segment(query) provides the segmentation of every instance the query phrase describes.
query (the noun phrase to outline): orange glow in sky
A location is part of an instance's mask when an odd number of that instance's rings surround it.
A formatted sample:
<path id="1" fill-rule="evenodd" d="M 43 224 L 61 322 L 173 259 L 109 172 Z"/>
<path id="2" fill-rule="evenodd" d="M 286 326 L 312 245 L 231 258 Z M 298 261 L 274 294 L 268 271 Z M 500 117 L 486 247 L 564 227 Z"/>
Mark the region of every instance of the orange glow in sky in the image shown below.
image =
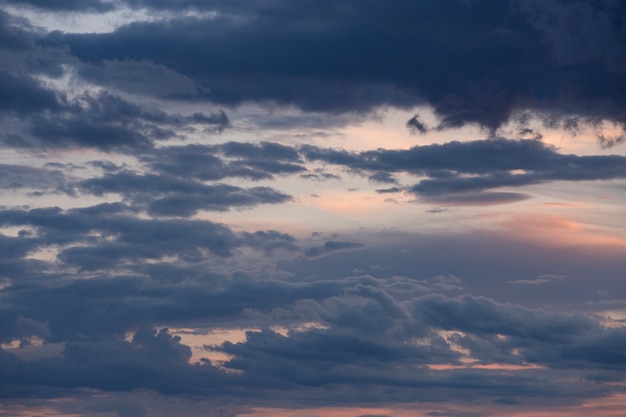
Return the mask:
<path id="1" fill-rule="evenodd" d="M 413 417 L 426 417 L 434 415 L 448 416 L 463 415 L 513 417 L 623 417 L 626 409 L 626 394 L 588 401 L 581 405 L 570 405 L 535 407 L 522 405 L 513 407 L 508 406 L 465 404 L 461 405 L 432 403 L 400 404 L 389 407 L 369 408 L 350 407 L 293 409 L 265 408 L 254 408 L 246 417 L 351 417 L 374 416 Z"/>

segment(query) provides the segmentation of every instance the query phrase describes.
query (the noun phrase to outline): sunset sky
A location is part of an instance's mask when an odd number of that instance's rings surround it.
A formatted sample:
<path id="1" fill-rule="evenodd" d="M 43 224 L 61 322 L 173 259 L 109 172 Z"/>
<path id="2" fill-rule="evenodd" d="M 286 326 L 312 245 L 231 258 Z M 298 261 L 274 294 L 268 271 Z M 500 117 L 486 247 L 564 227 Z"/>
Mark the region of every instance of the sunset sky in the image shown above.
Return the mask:
<path id="1" fill-rule="evenodd" d="M 626 1 L 615 0 L 0 0 L 0 417 L 584 417 L 619 417 L 626 408 Z"/>

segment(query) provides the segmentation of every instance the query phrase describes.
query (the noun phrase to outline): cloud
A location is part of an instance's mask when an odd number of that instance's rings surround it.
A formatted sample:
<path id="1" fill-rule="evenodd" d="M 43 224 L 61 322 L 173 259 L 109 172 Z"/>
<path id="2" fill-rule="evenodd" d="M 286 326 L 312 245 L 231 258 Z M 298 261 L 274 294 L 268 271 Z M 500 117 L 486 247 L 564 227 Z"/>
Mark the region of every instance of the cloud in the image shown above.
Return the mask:
<path id="1" fill-rule="evenodd" d="M 61 0 L 62 1 L 53 0 L 49 1 L 45 0 L 8 0 L 6 3 L 20 6 L 27 5 L 55 11 L 105 11 L 110 10 L 114 7 L 110 2 L 99 0 L 71 0 L 67 1 Z"/>
<path id="2" fill-rule="evenodd" d="M 397 183 L 397 180 L 390 173 L 382 171 L 378 171 L 369 177 L 369 180 L 373 182 L 380 183 L 391 183 L 389 184 Z"/>
<path id="3" fill-rule="evenodd" d="M 524 285 L 537 285 L 558 282 L 563 281 L 569 277 L 565 275 L 559 275 L 545 274 L 541 275 L 534 279 L 530 279 L 516 280 L 508 281 L 509 284 Z"/>
<path id="4" fill-rule="evenodd" d="M 90 81 L 106 85 L 112 79 L 124 79 L 128 68 L 111 68 L 110 62 L 142 62 L 172 71 L 210 93 L 210 100 L 227 106 L 251 101 L 295 105 L 305 110 L 332 112 L 366 112 L 385 105 L 407 108 L 427 103 L 434 109 L 439 118 L 439 129 L 478 124 L 494 131 L 521 111 L 530 111 L 544 119 L 563 123 L 575 116 L 584 124 L 606 119 L 624 125 L 623 109 L 626 98 L 615 86 L 623 84 L 626 65 L 619 52 L 625 47 L 619 31 L 619 18 L 624 12 L 623 5 L 613 2 L 600 4 L 582 0 L 571 4 L 558 1 L 511 0 L 497 3 L 456 1 L 449 4 L 394 2 L 393 7 L 382 7 L 375 2 L 349 2 L 339 6 L 331 2 L 316 4 L 276 1 L 261 4 L 214 2 L 209 6 L 199 2 L 176 2 L 175 7 L 190 7 L 215 12 L 209 17 L 184 17 L 152 22 L 137 22 L 107 34 L 64 34 L 56 31 L 40 39 L 46 45 L 68 45 L 72 54 L 89 65 L 106 67 L 107 74 L 92 72 Z M 173 4 L 152 1 L 140 4 L 154 10 L 173 9 Z M 137 88 L 120 82 L 118 88 Z M 130 7 L 139 7 L 138 3 L 128 1 Z"/>
<path id="5" fill-rule="evenodd" d="M 315 257 L 327 255 L 334 252 L 338 251 L 361 248 L 365 247 L 365 245 L 361 243 L 356 242 L 344 241 L 340 241 L 328 240 L 323 245 L 310 247 L 305 252 L 307 256 L 311 257 Z"/>
<path id="6" fill-rule="evenodd" d="M 429 129 L 428 129 L 427 125 L 423 122 L 421 120 L 417 114 L 410 119 L 408 120 L 406 124 L 409 129 L 413 132 L 417 132 L 418 133 L 423 134 L 427 133 Z"/>
<path id="7" fill-rule="evenodd" d="M 613 212 L 626 171 L 626 157 L 619 155 L 573 155 L 542 142 L 544 127 L 575 135 L 590 129 L 604 149 L 623 143 L 626 101 L 622 3 L 585 0 L 537 0 L 421 2 L 400 1 L 174 0 L 6 1 L 0 16 L 0 144 L 7 155 L 0 171 L 0 306 L 0 397 L 14 410 L 40 414 L 179 415 L 210 403 L 214 415 L 284 408 L 372 406 L 427 403 L 429 415 L 465 415 L 455 405 L 468 403 L 534 408 L 586 403 L 622 392 L 626 367 L 626 333 L 620 311 L 624 264 L 619 231 L 611 231 L 609 244 L 594 238 L 608 228 L 597 217 Z M 530 199 L 533 184 L 596 182 L 605 195 L 567 212 L 584 226 L 564 236 L 531 241 L 527 217 L 514 210 L 563 210 L 574 205 L 509 205 L 504 211 L 492 206 Z M 424 135 L 471 125 L 482 130 L 490 139 L 446 142 L 392 150 L 381 137 L 376 149 L 363 150 L 363 143 L 350 142 L 365 129 L 337 131 L 385 114 L 396 120 L 399 108 L 412 116 L 403 128 Z M 361 203 L 381 202 L 386 196 L 363 194 L 383 183 L 379 192 L 430 204 L 430 209 L 383 205 L 350 221 L 322 198 L 347 192 Z M 50 32 L 44 27 L 71 19 L 109 19 L 119 26 L 107 33 Z M 594 236 L 575 247 L 560 243 L 575 233 L 585 237 L 592 224 Z M 518 140 L 500 138 L 504 128 L 515 130 Z M 177 409 L 183 399 L 201 400 L 183 411 Z M 294 232 L 261 226 L 270 219 Z M 564 186 L 568 199 L 580 198 Z"/>
<path id="8" fill-rule="evenodd" d="M 299 398 L 299 387 L 307 387 L 306 393 L 311 394 L 316 387 L 335 383 L 339 388 L 326 401 L 345 401 L 347 395 L 357 395 L 362 402 L 365 397 L 357 387 L 369 387 L 368 395 L 389 401 L 380 390 L 383 386 L 394 387 L 393 401 L 402 401 L 409 392 L 423 386 L 430 386 L 435 397 L 439 388 L 452 389 L 461 395 L 484 395 L 524 402 L 539 387 L 531 384 L 541 384 L 556 398 L 582 388 L 569 385 L 561 394 L 555 385 L 539 383 L 539 378 L 552 378 L 562 366 L 601 368 L 605 367 L 602 351 L 608 354 L 623 336 L 622 331 L 602 330 L 598 323 L 583 316 L 571 316 L 528 309 L 467 296 L 454 299 L 440 296 L 424 296 L 413 299 L 408 309 L 390 299 L 383 289 L 359 284 L 344 297 L 332 297 L 320 306 L 326 328 L 282 335 L 268 330 L 249 332 L 245 342 L 225 343 L 220 350 L 234 357 L 224 365 L 243 372 L 242 377 L 251 382 L 264 380 L 268 387 L 290 390 L 290 398 Z M 459 363 L 460 354 L 452 347 L 452 343 L 471 349 L 471 355 L 479 360 L 485 357 L 518 365 L 520 359 L 538 361 L 554 369 L 530 371 L 515 376 L 515 382 L 504 374 L 486 376 L 478 371 L 446 371 L 437 375 L 426 375 L 416 363 Z M 449 311 L 444 309 L 423 316 L 435 300 L 440 300 L 459 312 L 454 322 L 448 321 Z M 402 339 L 428 335 L 428 343 L 407 345 Z M 492 306 L 483 318 L 480 309 L 465 308 L 468 302 Z M 445 339 L 438 336 L 438 329 L 463 332 L 457 336 Z M 620 354 L 606 355 L 606 364 L 619 360 Z M 606 352 L 600 346 L 605 336 L 611 340 Z M 515 347 L 524 352 L 521 359 L 511 352 Z M 514 391 L 504 388 L 515 384 Z M 535 320 L 540 315 L 546 320 Z M 411 368 L 411 375 L 405 372 Z"/>
<path id="9" fill-rule="evenodd" d="M 202 180 L 219 180 L 230 177 L 239 177 L 255 180 L 270 179 L 277 175 L 288 175 L 307 171 L 300 156 L 295 148 L 275 143 L 265 142 L 258 144 L 234 142 L 228 142 L 223 144 L 214 146 L 194 145 L 164 147 L 142 155 L 141 159 L 154 170 L 182 178 Z"/>
<path id="10" fill-rule="evenodd" d="M 11 85 L 11 89 L 19 88 L 19 99 L 11 97 L 11 92 L 5 97 L 6 113 L 24 113 L 27 129 L 19 135 L 4 135 L 3 141 L 5 145 L 15 147 L 36 148 L 40 147 L 49 148 L 67 147 L 75 145 L 110 150 L 117 148 L 149 148 L 157 138 L 161 140 L 177 137 L 184 127 L 199 124 L 214 132 L 220 132 L 230 124 L 224 112 L 207 115 L 197 113 L 191 116 L 172 115 L 161 111 L 145 110 L 108 92 L 93 94 L 86 93 L 73 100 L 68 100 L 60 97 L 52 90 L 37 87 L 33 85 L 26 86 L 23 79 L 9 79 L 5 81 Z"/>
<path id="11" fill-rule="evenodd" d="M 101 85 L 113 90 L 118 90 L 141 95 L 168 99 L 176 99 L 202 97 L 211 93 L 199 85 L 191 79 L 174 71 L 163 65 L 158 65 L 148 61 L 119 61 L 115 61 L 103 61 L 102 66 L 92 65 L 86 65 L 80 68 L 80 76 L 88 81 L 94 81 Z"/>
<path id="12" fill-rule="evenodd" d="M 554 341 L 565 342 L 570 337 L 583 334 L 597 326 L 593 321 L 583 316 L 573 317 L 532 310 L 517 306 L 510 306 L 499 304 L 485 298 L 465 295 L 457 299 L 447 299 L 440 295 L 431 295 L 415 301 L 413 313 L 417 317 L 421 317 L 432 325 L 447 330 L 458 330 L 478 334 L 496 334 L 535 339 L 542 341 Z"/>
<path id="13" fill-rule="evenodd" d="M 75 185 L 84 193 L 100 196 L 109 193 L 119 193 L 139 208 L 146 208 L 148 212 L 154 215 L 188 217 L 200 210 L 219 211 L 225 211 L 233 207 L 250 207 L 260 204 L 275 204 L 290 201 L 291 197 L 268 187 L 255 187 L 246 189 L 239 187 L 223 184 L 207 185 L 197 181 L 164 175 L 147 174 L 141 175 L 126 171 L 122 171 L 97 178 L 93 178 L 82 181 Z"/>
<path id="14" fill-rule="evenodd" d="M 425 211 L 426 213 L 433 214 L 438 214 L 443 213 L 448 211 L 448 209 L 442 208 L 433 208 Z"/>
<path id="15" fill-rule="evenodd" d="M 486 192 L 482 191 L 477 193 L 467 192 L 453 193 L 433 196 L 422 196 L 421 200 L 428 203 L 437 204 L 452 206 L 481 206 L 505 204 L 513 203 L 523 201 L 529 199 L 529 195 L 521 193 L 501 192 Z"/>
<path id="16" fill-rule="evenodd" d="M 524 194 L 485 191 L 505 187 L 518 187 L 554 181 L 580 181 L 618 179 L 626 178 L 626 158 L 617 155 L 597 156 L 581 156 L 560 154 L 555 148 L 536 140 L 489 139 L 464 142 L 453 142 L 412 147 L 407 150 L 386 150 L 382 149 L 357 153 L 339 150 L 303 146 L 300 151 L 309 160 L 344 166 L 355 171 L 393 173 L 404 172 L 417 176 L 426 176 L 420 182 L 410 187 L 410 191 L 432 202 L 440 203 L 448 201 L 452 203 L 483 204 L 491 202 L 512 202 L 527 198 Z"/>
<path id="17" fill-rule="evenodd" d="M 45 336 L 45 344 L 64 343 L 63 355 L 26 362 L 8 352 L 0 351 L 2 379 L 21 382 L 2 388 L 4 398 L 59 392 L 69 393 L 83 387 L 109 392 L 149 389 L 167 395 L 218 395 L 229 400 L 250 403 L 269 397 L 275 406 L 311 406 L 323 399 L 329 405 L 365 401 L 372 403 L 443 400 L 452 394 L 482 399 L 502 398 L 527 403 L 542 393 L 563 404 L 610 393 L 608 385 L 597 386 L 598 377 L 612 378 L 624 362 L 620 349 L 625 336 L 622 328 L 605 328 L 595 316 L 563 314 L 509 304 L 467 294 L 454 298 L 438 294 L 424 295 L 424 283 L 437 290 L 459 289 L 460 279 L 454 276 L 437 276 L 423 282 L 408 278 L 340 277 L 326 280 L 297 278 L 263 279 L 243 274 L 224 275 L 207 272 L 207 264 L 188 256 L 185 262 L 173 261 L 134 267 L 127 263 L 130 275 L 100 273 L 78 280 L 75 271 L 51 284 L 49 276 L 3 289 L 3 321 L 20 324 L 2 331 L 4 342 L 34 334 Z M 108 222 L 110 232 L 118 221 L 116 241 L 133 240 L 133 250 L 141 257 L 145 252 L 144 240 L 166 255 L 174 247 L 179 255 L 201 243 L 190 236 L 195 232 L 205 243 L 210 232 L 198 222 L 145 222 L 142 231 L 137 228 L 141 222 L 120 218 L 90 218 L 80 210 L 69 212 L 31 210 L 26 213 L 3 213 L 4 222 L 37 224 L 42 240 L 51 235 L 46 228 L 74 226 L 66 232 L 77 242 L 87 238 L 88 219 L 102 230 Z M 177 323 L 199 323 L 203 326 L 229 327 L 258 326 L 259 330 L 249 331 L 244 341 L 213 345 L 209 350 L 230 355 L 223 366 L 228 372 L 204 362 L 190 365 L 191 350 L 166 328 Z M 482 364 L 539 364 L 545 368 L 503 373 L 477 369 L 462 369 L 463 359 L 467 354 Z M 231 232 L 230 238 L 242 245 L 259 245 L 290 238 L 273 232 L 237 235 Z M 593 383 L 563 376 L 579 375 L 587 369 L 597 375 Z M 439 364 L 445 367 L 439 372 L 426 367 Z M 287 327 L 286 333 L 272 330 L 272 326 Z M 186 246 L 175 237 L 185 235 Z M 133 256 L 128 248 L 124 252 L 131 261 Z M 450 364 L 461 368 L 444 370 Z M 314 321 L 316 326 L 300 326 Z"/>
<path id="18" fill-rule="evenodd" d="M 113 412 L 117 413 L 118 417 L 148 417 L 147 411 L 145 406 L 140 403 L 136 402 L 128 401 L 124 401 L 120 402 L 116 402 L 115 404 L 108 403 L 89 407 L 89 411 L 96 412 Z"/>
<path id="19" fill-rule="evenodd" d="M 208 221 L 192 220 L 172 220 L 142 219 L 132 216 L 133 211 L 120 204 L 106 204 L 100 206 L 66 211 L 56 208 L 26 210 L 7 210 L 0 212 L 0 225 L 16 227 L 33 228 L 35 233 L 11 237 L 1 236 L 0 242 L 4 247 L 2 262 L 9 266 L 17 262 L 24 266 L 28 254 L 43 248 L 58 248 L 57 259 L 69 265 L 73 265 L 85 270 L 113 270 L 126 262 L 127 268 L 140 267 L 148 260 L 157 261 L 165 257 L 172 256 L 191 262 L 206 258 L 210 254 L 216 256 L 231 256 L 241 247 L 250 247 L 262 250 L 271 250 L 281 247 L 291 249 L 292 236 L 272 231 L 237 234 L 226 226 Z"/>
<path id="20" fill-rule="evenodd" d="M 229 119 L 223 111 L 206 114 L 200 112 L 190 115 L 182 115 L 160 110 L 120 95 L 118 90 L 89 89 L 88 78 L 79 76 L 80 72 L 89 73 L 88 69 L 93 67 L 84 66 L 64 48 L 48 47 L 37 43 L 33 29 L 22 21 L 4 12 L 0 16 L 0 34 L 3 40 L 0 46 L 0 52 L 7 63 L 0 72 L 0 116 L 7 127 L 0 137 L 0 143 L 8 147 L 38 149 L 70 147 L 76 145 L 101 149 L 109 151 L 118 148 L 130 149 L 151 147 L 155 141 L 180 137 L 192 130 L 202 128 L 204 133 L 219 133 L 229 126 Z M 128 73 L 125 78 L 120 74 L 118 84 L 123 84 L 130 77 L 140 78 L 147 85 L 144 89 L 146 94 L 150 91 L 154 95 L 177 95 L 189 90 L 182 77 L 162 66 L 141 62 L 133 66 L 133 63 L 112 63 L 108 64 Z M 141 83 L 127 81 L 126 84 L 139 88 Z M 153 74 L 152 79 L 144 74 Z"/>
<path id="21" fill-rule="evenodd" d="M 53 92 L 42 86 L 42 84 L 32 77 L 24 76 L 20 77 L 6 72 L 0 72 L 0 89 L 3 93 L 0 99 L 0 110 L 4 113 L 15 113 L 21 115 L 27 114 L 41 110 L 57 110 L 60 106 L 56 96 Z"/>
<path id="22" fill-rule="evenodd" d="M 22 189 L 20 188 L 46 190 L 50 188 L 60 188 L 68 182 L 60 170 L 50 169 L 54 166 L 49 166 L 42 168 L 37 168 L 20 165 L 16 165 L 0 164 L 0 188 L 11 189 Z"/>
<path id="23" fill-rule="evenodd" d="M 149 148 L 155 139 L 167 139 L 178 136 L 177 130 L 186 125 L 201 124 L 210 126 L 217 132 L 228 126 L 228 118 L 223 112 L 207 116 L 200 113 L 189 116 L 172 115 L 161 111 L 145 110 L 118 97 L 109 93 L 99 93 L 95 95 L 85 94 L 75 101 L 69 103 L 55 115 L 41 114 L 33 116 L 30 132 L 38 141 L 40 145 L 54 147 L 76 144 L 108 150 L 116 147 Z"/>

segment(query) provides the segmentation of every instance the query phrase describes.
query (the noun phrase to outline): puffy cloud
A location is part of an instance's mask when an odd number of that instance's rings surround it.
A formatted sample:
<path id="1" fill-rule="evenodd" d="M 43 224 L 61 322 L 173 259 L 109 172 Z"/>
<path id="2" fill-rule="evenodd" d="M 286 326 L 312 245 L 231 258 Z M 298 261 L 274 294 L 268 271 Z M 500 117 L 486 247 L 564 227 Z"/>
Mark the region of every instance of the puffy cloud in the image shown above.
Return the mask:
<path id="1" fill-rule="evenodd" d="M 1 352 L 5 377 L 19 382 L 2 391 L 4 396 L 43 395 L 47 392 L 74 390 L 83 387 L 106 391 L 149 389 L 168 395 L 199 394 L 253 403 L 271 397 L 273 405 L 312 405 L 323 399 L 328 404 L 343 404 L 347 401 L 376 403 L 443 400 L 451 395 L 529 403 L 548 394 L 555 402 L 570 403 L 612 392 L 609 385 L 596 385 L 602 377 L 613 381 L 623 361 L 624 329 L 604 327 L 597 317 L 580 314 L 566 314 L 509 304 L 470 295 L 452 297 L 441 294 L 461 289 L 459 277 L 437 276 L 424 280 L 405 278 L 346 277 L 323 280 L 285 276 L 266 279 L 239 274 L 225 275 L 207 272 L 205 263 L 172 261 L 136 267 L 132 276 L 104 273 L 81 280 L 74 275 L 25 282 L 2 289 L 4 322 L 13 322 L 16 326 L 3 331 L 5 343 L 28 334 L 45 336 L 45 343 L 64 343 L 63 355 L 25 362 L 8 351 Z M 225 353 L 230 358 L 218 368 L 206 361 L 190 365 L 191 350 L 164 326 L 193 324 L 204 327 L 259 328 L 248 332 L 245 340 L 207 347 L 208 351 Z M 195 221 L 181 230 L 182 222 L 158 222 L 152 228 L 114 217 L 100 221 L 99 226 L 120 224 L 117 241 L 132 239 L 139 257 L 147 250 L 140 242 L 149 241 L 164 255 L 168 250 L 185 244 L 175 237 L 195 233 L 206 241 L 208 230 Z M 51 211 L 5 214 L 14 223 L 37 223 L 41 237 L 49 235 L 45 228 L 75 225 L 69 234 L 90 230 L 86 215 L 77 210 L 72 221 L 63 222 L 64 213 Z M 237 236 L 230 231 L 230 238 L 240 244 L 256 245 L 284 237 L 270 231 Z M 521 366 L 522 370 L 501 372 L 468 366 L 468 358 L 480 365 Z M 593 381 L 568 376 L 588 374 L 593 372 Z M 129 246 L 125 251 L 130 260 L 133 256 Z M 190 245 L 201 244 L 186 236 Z M 528 364 L 544 366 L 524 369 Z"/>

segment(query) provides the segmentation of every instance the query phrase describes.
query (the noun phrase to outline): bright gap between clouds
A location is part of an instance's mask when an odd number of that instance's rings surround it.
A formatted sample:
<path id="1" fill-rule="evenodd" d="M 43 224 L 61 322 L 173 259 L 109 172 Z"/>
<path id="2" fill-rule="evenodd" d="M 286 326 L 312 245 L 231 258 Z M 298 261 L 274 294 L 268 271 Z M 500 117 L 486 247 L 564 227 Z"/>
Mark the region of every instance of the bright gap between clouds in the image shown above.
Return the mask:
<path id="1" fill-rule="evenodd" d="M 192 352 L 192 356 L 189 361 L 192 364 L 201 363 L 207 359 L 214 366 L 226 370 L 222 365 L 232 357 L 224 353 L 210 350 L 205 347 L 219 347 L 227 342 L 236 344 L 246 342 L 247 338 L 246 332 L 261 332 L 261 328 L 215 328 L 211 329 L 175 328 L 170 327 L 167 332 L 172 336 L 176 336 L 180 337 L 180 343 L 190 348 Z M 306 322 L 289 328 L 282 326 L 270 326 L 271 330 L 285 337 L 289 337 L 290 332 L 305 332 L 311 329 L 326 329 L 329 327 L 317 322 Z M 134 333 L 129 333 L 125 336 L 127 341 L 131 341 Z"/>
<path id="2" fill-rule="evenodd" d="M 204 329 L 182 328 L 168 328 L 168 333 L 172 336 L 180 337 L 180 343 L 190 348 L 192 353 L 189 364 L 200 364 L 207 361 L 212 365 L 228 372 L 232 371 L 222 365 L 229 360 L 233 357 L 222 352 L 210 350 L 211 347 L 220 347 L 227 342 L 235 344 L 247 342 L 247 332 L 261 332 L 261 328 L 216 328 L 208 330 Z M 471 351 L 455 343 L 453 339 L 454 336 L 464 336 L 464 332 L 456 331 L 448 331 L 440 330 L 438 334 L 443 337 L 451 350 L 459 353 L 463 356 L 461 365 L 441 364 L 430 364 L 426 366 L 432 371 L 446 371 L 458 369 L 478 369 L 504 372 L 529 370 L 534 369 L 545 369 L 545 367 L 536 364 L 528 363 L 517 365 L 502 363 L 476 363 L 479 361 L 471 357 Z M 271 330 L 285 337 L 289 337 L 292 332 L 306 332 L 312 329 L 328 330 L 329 326 L 316 322 L 306 322 L 290 328 L 276 325 L 270 326 Z M 431 340 L 418 340 L 413 342 L 420 345 L 429 345 Z M 126 341 L 132 341 L 133 333 L 131 332 L 126 335 Z"/>
<path id="3" fill-rule="evenodd" d="M 405 404 L 399 403 L 391 405 L 378 407 L 327 407 L 296 409 L 256 407 L 245 413 L 246 417 L 299 417 L 306 416 L 329 417 L 363 417 L 367 416 L 422 417 L 443 416 L 441 417 L 464 416 L 535 417 L 623 417 L 626 406 L 626 394 L 620 394 L 604 398 L 587 400 L 581 405 L 566 405 L 548 407 L 544 405 L 534 406 L 530 405 L 513 407 L 505 404 L 466 402 L 462 404 L 446 403 L 435 403 Z"/>
<path id="4" fill-rule="evenodd" d="M 22 5 L 5 5 L 4 10 L 15 17 L 24 18 L 35 28 L 44 30 L 49 32 L 56 31 L 79 34 L 96 33 L 110 33 L 123 26 L 138 22 L 152 22 L 180 18 L 190 18 L 212 19 L 217 17 L 219 13 L 212 11 L 200 11 L 190 8 L 178 11 L 158 11 L 145 8 L 138 8 L 120 7 L 106 12 L 55 12 Z M 109 1 L 114 5 L 117 1 Z"/>

